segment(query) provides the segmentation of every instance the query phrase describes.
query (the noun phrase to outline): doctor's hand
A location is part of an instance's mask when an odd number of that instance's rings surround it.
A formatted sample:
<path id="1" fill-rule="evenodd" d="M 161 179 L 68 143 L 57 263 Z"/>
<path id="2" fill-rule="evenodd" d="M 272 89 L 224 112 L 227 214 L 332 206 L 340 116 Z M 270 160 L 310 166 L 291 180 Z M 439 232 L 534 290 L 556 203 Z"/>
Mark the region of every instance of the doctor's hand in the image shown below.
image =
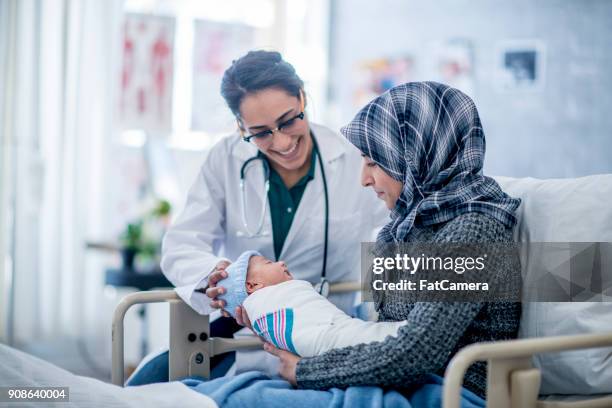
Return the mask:
<path id="1" fill-rule="evenodd" d="M 273 355 L 277 356 L 280 360 L 279 375 L 290 383 L 294 386 L 297 386 L 296 375 L 296 370 L 297 364 L 301 358 L 298 356 L 288 351 L 280 349 L 275 347 L 267 341 L 264 345 L 264 350 Z"/>
<path id="2" fill-rule="evenodd" d="M 230 317 L 229 313 L 223 309 L 225 305 L 224 301 L 216 298 L 219 295 L 225 293 L 226 289 L 221 286 L 217 286 L 220 281 L 224 279 L 228 276 L 226 269 L 230 264 L 230 262 L 224 260 L 219 262 L 216 266 L 214 271 L 209 275 L 208 280 L 208 286 L 205 291 L 206 296 L 207 296 L 211 299 L 210 306 L 215 309 L 221 309 L 222 315 L 226 317 Z"/>

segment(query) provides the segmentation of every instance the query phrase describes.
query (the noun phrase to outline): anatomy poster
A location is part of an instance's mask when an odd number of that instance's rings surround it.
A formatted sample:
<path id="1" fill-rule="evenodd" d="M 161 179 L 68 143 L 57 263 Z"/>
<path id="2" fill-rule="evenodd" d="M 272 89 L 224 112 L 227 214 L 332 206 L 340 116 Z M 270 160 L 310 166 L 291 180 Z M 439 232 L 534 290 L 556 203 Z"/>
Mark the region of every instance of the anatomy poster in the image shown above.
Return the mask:
<path id="1" fill-rule="evenodd" d="M 242 24 L 223 23 L 201 20 L 195 20 L 194 37 L 192 105 L 192 129 L 213 134 L 223 133 L 235 129 L 235 121 L 220 94 L 221 81 L 224 71 L 231 65 L 232 61 L 243 55 L 255 46 L 255 28 Z"/>
<path id="2" fill-rule="evenodd" d="M 123 129 L 141 129 L 153 133 L 166 133 L 171 130 L 172 118 L 173 60 L 174 36 L 175 23 L 174 18 L 133 14 L 126 14 L 124 22 L 124 29 L 122 51 L 121 86 L 120 99 L 120 114 Z"/>

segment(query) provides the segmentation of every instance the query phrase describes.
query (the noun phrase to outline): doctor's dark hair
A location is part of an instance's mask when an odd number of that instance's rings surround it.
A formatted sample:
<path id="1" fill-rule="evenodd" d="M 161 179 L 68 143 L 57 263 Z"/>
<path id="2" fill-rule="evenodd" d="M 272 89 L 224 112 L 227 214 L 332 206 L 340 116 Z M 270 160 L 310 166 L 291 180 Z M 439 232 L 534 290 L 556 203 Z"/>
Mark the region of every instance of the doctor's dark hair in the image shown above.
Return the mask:
<path id="1" fill-rule="evenodd" d="M 231 111 L 236 117 L 240 117 L 240 104 L 245 96 L 265 89 L 274 88 L 282 89 L 292 96 L 300 97 L 304 84 L 291 64 L 283 60 L 280 53 L 273 51 L 256 50 L 250 52 L 236 60 L 232 64 L 224 73 L 221 86 L 221 93 Z"/>

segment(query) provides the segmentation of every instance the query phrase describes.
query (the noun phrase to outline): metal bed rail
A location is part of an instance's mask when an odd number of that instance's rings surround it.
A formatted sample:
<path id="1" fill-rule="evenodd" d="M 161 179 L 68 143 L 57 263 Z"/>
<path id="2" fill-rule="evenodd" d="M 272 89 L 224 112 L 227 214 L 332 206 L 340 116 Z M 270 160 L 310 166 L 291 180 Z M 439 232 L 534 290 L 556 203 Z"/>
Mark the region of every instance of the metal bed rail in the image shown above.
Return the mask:
<path id="1" fill-rule="evenodd" d="M 445 372 L 443 391 L 443 408 L 459 408 L 461 389 L 464 375 L 471 364 L 478 361 L 487 361 L 487 407 L 504 408 L 596 408 L 612 407 L 612 396 L 589 399 L 584 401 L 566 402 L 538 401 L 541 378 L 540 370 L 532 366 L 531 357 L 536 354 L 591 348 L 612 347 L 612 333 L 601 334 L 577 335 L 522 339 L 472 344 L 460 350 L 451 360 Z"/>
<path id="2" fill-rule="evenodd" d="M 174 290 L 160 290 L 156 291 L 138 292 L 125 296 L 119 303 L 114 312 L 112 324 L 112 363 L 111 380 L 113 384 L 123 386 L 125 380 L 124 375 L 124 320 L 126 312 L 133 306 L 139 304 L 168 302 L 170 307 L 169 378 L 172 380 L 188 376 L 200 376 L 206 378 L 210 377 L 210 358 L 216 355 L 240 349 L 257 348 L 262 346 L 261 341 L 257 338 L 236 339 L 214 338 L 209 335 L 209 315 L 200 315 L 181 300 Z M 343 282 L 330 285 L 330 293 L 342 293 L 358 291 L 361 287 L 359 282 Z"/>

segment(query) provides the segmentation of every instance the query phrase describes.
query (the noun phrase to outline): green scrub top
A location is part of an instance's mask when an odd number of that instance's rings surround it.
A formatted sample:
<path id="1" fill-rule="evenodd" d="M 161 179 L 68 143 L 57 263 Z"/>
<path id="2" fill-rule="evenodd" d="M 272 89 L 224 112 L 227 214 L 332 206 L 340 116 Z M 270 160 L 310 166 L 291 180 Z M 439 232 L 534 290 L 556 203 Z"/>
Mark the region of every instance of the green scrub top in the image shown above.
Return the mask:
<path id="1" fill-rule="evenodd" d="M 316 162 L 316 149 L 312 149 L 310 167 L 308 173 L 299 180 L 292 188 L 288 189 L 279 174 L 270 166 L 270 186 L 268 194 L 268 198 L 270 207 L 275 258 L 278 260 L 296 212 L 308 182 L 314 178 Z M 267 159 L 261 152 L 257 153 L 266 161 Z"/>

